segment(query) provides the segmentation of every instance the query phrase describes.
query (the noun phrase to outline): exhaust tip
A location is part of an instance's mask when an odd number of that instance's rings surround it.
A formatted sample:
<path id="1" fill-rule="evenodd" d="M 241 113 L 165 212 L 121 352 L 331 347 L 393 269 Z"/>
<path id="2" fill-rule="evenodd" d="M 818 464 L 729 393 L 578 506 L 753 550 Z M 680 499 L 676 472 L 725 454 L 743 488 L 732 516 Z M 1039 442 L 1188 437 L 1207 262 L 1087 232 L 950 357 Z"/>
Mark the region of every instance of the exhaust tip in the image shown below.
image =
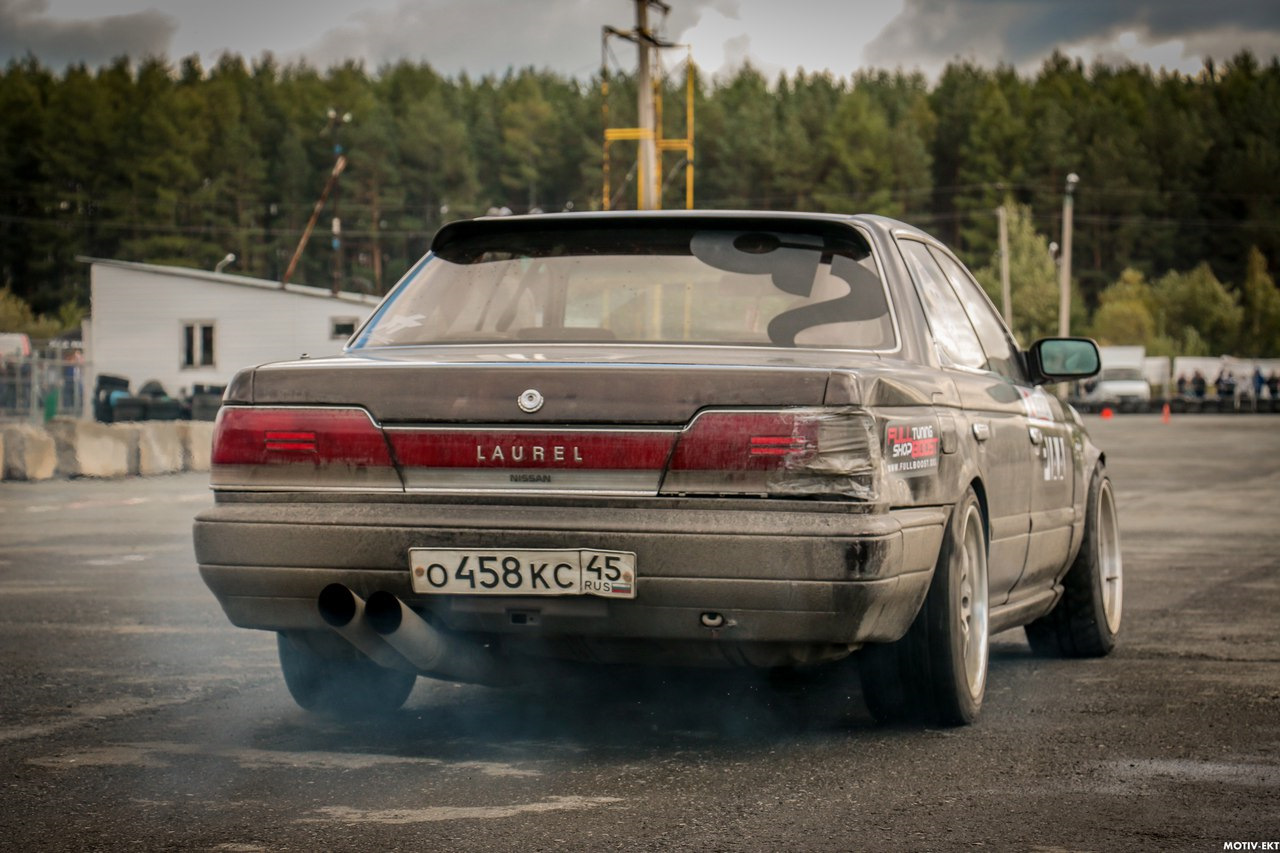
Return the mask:
<path id="1" fill-rule="evenodd" d="M 346 626 L 355 618 L 357 610 L 357 600 L 355 594 L 343 584 L 334 583 L 325 587 L 320 593 L 317 599 L 318 610 L 323 620 L 332 627 L 339 628 Z"/>
<path id="2" fill-rule="evenodd" d="M 374 631 L 381 635 L 388 635 L 396 631 L 400 626 L 402 619 L 402 604 L 394 594 L 384 591 L 378 591 L 370 595 L 365 604 L 365 613 L 367 621 Z"/>

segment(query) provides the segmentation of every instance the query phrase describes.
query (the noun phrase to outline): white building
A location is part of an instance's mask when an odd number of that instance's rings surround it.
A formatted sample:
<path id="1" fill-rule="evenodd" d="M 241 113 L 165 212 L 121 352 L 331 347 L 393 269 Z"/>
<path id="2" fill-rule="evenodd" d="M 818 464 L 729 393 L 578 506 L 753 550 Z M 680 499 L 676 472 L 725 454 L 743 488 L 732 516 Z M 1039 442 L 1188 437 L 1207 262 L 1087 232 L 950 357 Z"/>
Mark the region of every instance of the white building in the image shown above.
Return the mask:
<path id="1" fill-rule="evenodd" d="M 91 296 L 90 319 L 85 323 L 86 397 L 91 397 L 98 373 L 127 377 L 135 393 L 148 380 L 158 380 L 172 397 L 189 393 L 195 385 L 225 386 L 239 368 L 280 360 L 293 359 L 304 353 L 314 357 L 336 353 L 380 301 L 378 297 L 347 293 L 335 296 L 325 289 L 192 269 L 86 258 L 90 266 Z"/>

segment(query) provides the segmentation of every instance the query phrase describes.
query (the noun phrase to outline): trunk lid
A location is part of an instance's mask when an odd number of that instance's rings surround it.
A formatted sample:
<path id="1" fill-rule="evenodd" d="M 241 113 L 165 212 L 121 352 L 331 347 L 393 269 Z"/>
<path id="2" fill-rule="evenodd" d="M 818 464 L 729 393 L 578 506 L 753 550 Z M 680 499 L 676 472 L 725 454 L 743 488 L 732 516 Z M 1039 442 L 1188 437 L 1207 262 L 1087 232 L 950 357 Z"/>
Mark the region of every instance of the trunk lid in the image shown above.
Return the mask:
<path id="1" fill-rule="evenodd" d="M 848 477 L 860 473 L 871 439 L 861 422 L 849 424 L 844 410 L 823 407 L 834 362 L 808 352 L 805 365 L 775 352 L 734 352 L 674 349 L 620 354 L 617 349 L 501 353 L 423 351 L 387 357 L 348 356 L 264 366 L 253 371 L 250 382 L 233 385 L 230 403 L 251 403 L 254 411 L 324 411 L 329 407 L 369 412 L 371 429 L 384 435 L 391 461 L 407 491 L 431 493 L 752 494 L 792 493 L 798 476 L 812 487 L 811 462 L 823 470 L 821 489 L 832 487 L 826 474 L 838 474 L 840 493 L 849 493 Z M 338 487 L 342 469 L 330 466 L 326 483 Z M 841 461 L 832 469 L 831 447 L 840 447 Z M 292 435 L 303 428 L 294 426 L 270 435 Z"/>
<path id="2" fill-rule="evenodd" d="M 489 348 L 453 348 L 462 351 L 424 350 L 377 358 L 349 356 L 266 365 L 253 371 L 252 402 L 257 405 L 339 405 L 364 407 L 381 425 L 438 424 L 497 424 L 684 425 L 704 407 L 817 406 L 823 402 L 830 370 L 824 365 L 803 365 L 774 351 L 696 352 L 684 347 L 665 351 L 655 348 L 619 355 L 617 350 L 548 350 L 501 353 Z M 533 388 L 545 402 L 536 412 L 525 412 L 517 405 L 521 394 Z"/>

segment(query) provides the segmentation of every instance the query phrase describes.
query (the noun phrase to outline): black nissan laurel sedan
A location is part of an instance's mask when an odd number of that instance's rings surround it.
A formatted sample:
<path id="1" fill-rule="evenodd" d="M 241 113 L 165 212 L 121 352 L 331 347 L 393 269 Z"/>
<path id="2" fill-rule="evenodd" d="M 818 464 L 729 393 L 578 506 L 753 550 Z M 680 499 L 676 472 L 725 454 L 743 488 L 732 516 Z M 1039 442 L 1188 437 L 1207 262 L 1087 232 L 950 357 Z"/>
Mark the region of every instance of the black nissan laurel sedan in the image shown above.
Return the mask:
<path id="1" fill-rule="evenodd" d="M 516 684 L 546 665 L 572 661 L 789 670 L 820 667 L 856 654 L 863 695 L 876 718 L 966 725 L 978 716 L 986 687 L 989 636 L 1021 625 L 1037 653 L 1097 657 L 1113 649 L 1121 619 L 1122 571 L 1115 501 L 1103 458 L 1074 412 L 1041 386 L 1089 377 L 1099 370 L 1098 348 L 1086 338 L 1044 339 L 1022 352 L 975 280 L 941 243 L 913 227 L 883 217 L 731 212 L 662 212 L 508 217 L 451 223 L 337 356 L 245 368 L 229 384 L 216 426 L 211 477 L 216 503 L 194 521 L 198 569 L 234 625 L 277 632 L 284 682 L 301 707 L 325 713 L 369 713 L 399 708 L 419 675 L 490 685 Z"/>

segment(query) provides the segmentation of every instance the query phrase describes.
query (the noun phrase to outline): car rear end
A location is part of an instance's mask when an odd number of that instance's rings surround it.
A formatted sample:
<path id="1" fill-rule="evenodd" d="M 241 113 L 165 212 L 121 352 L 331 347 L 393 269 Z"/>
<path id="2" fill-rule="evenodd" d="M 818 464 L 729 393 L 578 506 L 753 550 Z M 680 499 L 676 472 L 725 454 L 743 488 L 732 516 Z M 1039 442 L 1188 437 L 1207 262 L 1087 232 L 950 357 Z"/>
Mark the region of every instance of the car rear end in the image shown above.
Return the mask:
<path id="1" fill-rule="evenodd" d="M 889 441 L 890 456 L 905 446 L 922 470 L 937 465 L 938 443 L 929 421 L 871 405 L 858 381 L 901 356 L 895 311 L 867 237 L 850 223 L 782 218 L 574 217 L 461 224 L 438 235 L 431 255 L 396 287 L 342 356 L 246 369 L 229 387 L 216 429 L 212 473 L 216 505 L 196 518 L 195 543 L 201 573 L 235 625 L 294 634 L 328 631 L 322 593 L 337 586 L 399 626 L 402 611 L 435 633 L 507 660 L 525 655 L 584 660 L 775 666 L 839 658 L 866 642 L 892 641 L 905 633 L 927 589 L 947 514 L 944 508 L 897 498 L 905 463 L 886 455 L 886 430 L 918 429 L 916 437 Z"/>

